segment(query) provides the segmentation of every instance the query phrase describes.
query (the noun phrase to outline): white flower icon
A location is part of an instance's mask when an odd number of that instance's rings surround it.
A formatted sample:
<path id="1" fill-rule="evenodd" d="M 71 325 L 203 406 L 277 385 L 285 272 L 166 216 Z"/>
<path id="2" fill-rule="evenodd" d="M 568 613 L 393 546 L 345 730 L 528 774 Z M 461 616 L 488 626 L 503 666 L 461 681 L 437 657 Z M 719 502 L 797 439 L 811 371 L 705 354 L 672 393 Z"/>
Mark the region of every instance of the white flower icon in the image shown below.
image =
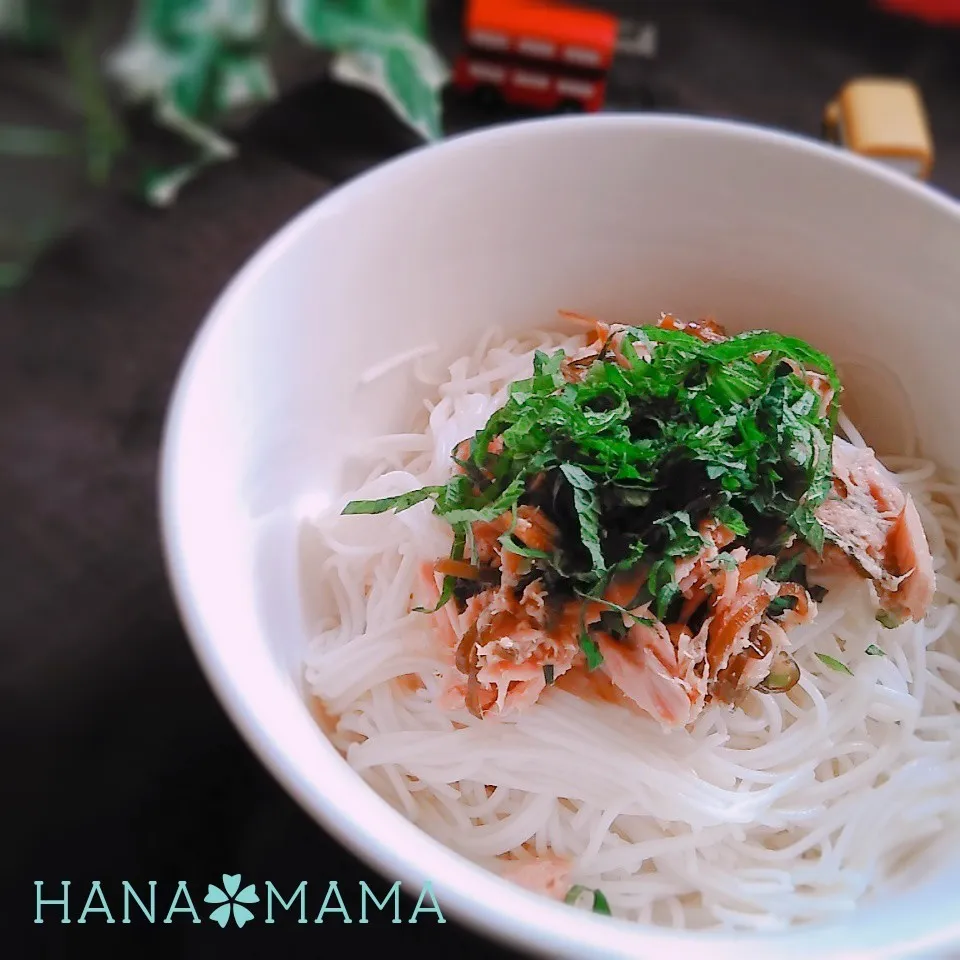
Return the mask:
<path id="1" fill-rule="evenodd" d="M 259 902 L 259 898 L 255 891 L 255 884 L 249 884 L 241 889 L 241 874 L 231 875 L 223 874 L 222 879 L 223 885 L 222 889 L 214 884 L 208 884 L 208 892 L 204 899 L 205 903 L 220 904 L 210 913 L 210 919 L 218 923 L 222 929 L 226 927 L 232 917 L 237 926 L 241 927 L 255 916 L 244 904 L 251 904 Z"/>

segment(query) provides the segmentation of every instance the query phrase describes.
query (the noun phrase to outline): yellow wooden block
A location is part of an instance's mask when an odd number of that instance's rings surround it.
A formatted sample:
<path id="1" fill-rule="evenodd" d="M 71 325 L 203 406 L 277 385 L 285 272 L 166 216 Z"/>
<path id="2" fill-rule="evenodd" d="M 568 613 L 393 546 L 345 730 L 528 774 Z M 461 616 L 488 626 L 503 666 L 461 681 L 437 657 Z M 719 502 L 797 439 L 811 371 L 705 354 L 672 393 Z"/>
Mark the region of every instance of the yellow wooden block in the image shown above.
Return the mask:
<path id="1" fill-rule="evenodd" d="M 925 108 L 919 91 L 911 82 L 901 79 L 866 77 L 852 80 L 844 86 L 835 100 L 828 105 L 824 115 L 824 131 L 826 136 L 856 153 L 878 160 L 920 179 L 928 178 L 933 166 L 934 150 Z"/>

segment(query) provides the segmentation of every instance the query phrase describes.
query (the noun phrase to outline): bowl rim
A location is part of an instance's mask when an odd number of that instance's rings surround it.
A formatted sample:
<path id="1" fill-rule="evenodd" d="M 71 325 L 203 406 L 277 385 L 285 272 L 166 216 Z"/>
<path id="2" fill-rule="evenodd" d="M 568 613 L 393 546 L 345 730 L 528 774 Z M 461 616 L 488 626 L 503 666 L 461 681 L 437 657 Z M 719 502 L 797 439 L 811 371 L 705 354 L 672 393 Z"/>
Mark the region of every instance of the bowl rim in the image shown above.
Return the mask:
<path id="1" fill-rule="evenodd" d="M 328 210 L 333 202 L 374 189 L 421 162 L 423 155 L 453 154 L 491 142 L 528 138 L 563 127 L 592 136 L 608 128 L 654 132 L 676 130 L 769 145 L 788 152 L 804 153 L 878 181 L 950 216 L 960 225 L 960 203 L 937 188 L 844 149 L 800 135 L 747 122 L 670 113 L 645 114 L 605 113 L 596 115 L 551 117 L 502 123 L 425 144 L 379 164 L 324 193 L 286 221 L 244 261 L 208 309 L 183 357 L 168 404 L 160 444 L 157 493 L 159 531 L 164 564 L 176 607 L 195 656 L 211 690 L 253 753 L 309 817 L 357 858 L 388 879 L 399 879 L 405 889 L 420 890 L 423 877 L 416 866 L 392 850 L 387 831 L 369 823 L 350 830 L 346 810 L 326 806 L 252 711 L 243 689 L 228 678 L 219 656 L 220 644 L 207 627 L 199 598 L 184 573 L 184 555 L 178 533 L 174 477 L 179 465 L 178 442 L 183 430 L 196 369 L 215 330 L 228 323 L 234 302 Z M 857 926 L 845 932 L 842 924 L 820 924 L 769 933 L 736 934 L 724 931 L 688 931 L 648 926 L 581 913 L 510 885 L 510 898 L 497 898 L 507 916 L 472 895 L 468 880 L 485 885 L 481 877 L 504 881 L 439 843 L 454 879 L 432 882 L 444 911 L 481 937 L 533 957 L 658 957 L 666 950 L 679 957 L 709 954 L 717 960 L 745 960 L 773 956 L 808 960 L 813 949 L 820 958 L 847 956 L 858 947 Z M 869 956 L 894 960 L 924 956 L 960 945 L 960 914 L 940 908 L 925 922 L 898 923 Z M 412 824 L 427 842 L 436 842 Z"/>

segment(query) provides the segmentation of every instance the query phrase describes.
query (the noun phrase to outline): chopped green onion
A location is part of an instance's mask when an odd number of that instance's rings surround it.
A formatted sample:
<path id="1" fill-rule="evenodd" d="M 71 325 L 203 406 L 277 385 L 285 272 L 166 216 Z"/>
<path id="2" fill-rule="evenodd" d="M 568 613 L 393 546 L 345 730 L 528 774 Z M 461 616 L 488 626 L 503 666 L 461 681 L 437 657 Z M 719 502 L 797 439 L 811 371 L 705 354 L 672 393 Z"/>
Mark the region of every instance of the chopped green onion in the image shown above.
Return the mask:
<path id="1" fill-rule="evenodd" d="M 595 913 L 608 916 L 612 916 L 609 904 L 604 894 L 600 890 L 588 888 L 578 884 L 571 887 L 565 897 L 565 902 L 570 905 L 575 905 L 580 898 L 584 893 L 588 893 L 592 894 L 592 911 Z"/>
<path id="2" fill-rule="evenodd" d="M 854 676 L 853 672 L 844 664 L 840 661 L 828 655 L 817 652 L 816 656 L 819 660 L 832 670 Z"/>

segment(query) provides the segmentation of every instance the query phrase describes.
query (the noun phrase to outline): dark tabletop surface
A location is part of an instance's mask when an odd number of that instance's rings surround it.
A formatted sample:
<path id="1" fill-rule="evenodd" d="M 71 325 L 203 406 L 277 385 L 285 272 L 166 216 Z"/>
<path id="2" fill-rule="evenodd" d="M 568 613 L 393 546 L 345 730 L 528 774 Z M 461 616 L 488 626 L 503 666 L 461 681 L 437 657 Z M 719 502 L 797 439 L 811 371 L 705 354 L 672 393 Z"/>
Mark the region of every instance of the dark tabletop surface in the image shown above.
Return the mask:
<path id="1" fill-rule="evenodd" d="M 167 399 L 184 352 L 213 298 L 249 255 L 286 220 L 333 185 L 416 145 L 418 141 L 367 95 L 321 82 L 309 82 L 256 119 L 244 133 L 244 159 L 212 171 L 163 214 L 112 198 L 44 262 L 30 283 L 0 302 L 0 499 L 4 509 L 0 547 L 0 714 L 3 736 L 0 954 L 13 957 L 75 957 L 96 946 L 102 956 L 191 958 L 222 955 L 312 957 L 325 950 L 364 949 L 389 933 L 389 949 L 417 945 L 477 958 L 500 951 L 454 923 L 344 925 L 279 923 L 223 932 L 214 924 L 107 925 L 94 913 L 85 926 L 58 924 L 53 910 L 35 925 L 35 881 L 44 880 L 44 897 L 54 897 L 65 879 L 84 900 L 94 879 L 115 892 L 126 879 L 139 890 L 155 878 L 164 910 L 178 879 L 200 890 L 227 871 L 292 889 L 301 879 L 355 888 L 363 878 L 381 895 L 389 886 L 325 835 L 260 767 L 221 710 L 198 670 L 172 602 L 159 551 L 155 502 L 157 450 Z M 623 61 L 613 69 L 610 109 L 683 112 L 748 120 L 817 136 L 823 107 L 845 79 L 864 73 L 894 73 L 916 79 L 924 92 L 937 148 L 934 185 L 960 195 L 960 35 L 887 19 L 857 2 L 637 2 L 604 6 L 659 25 L 660 48 L 655 61 Z M 450 98 L 446 121 L 450 133 L 516 116 L 481 112 Z M 458 3 L 436 4 L 436 30 L 450 54 L 457 48 Z"/>

